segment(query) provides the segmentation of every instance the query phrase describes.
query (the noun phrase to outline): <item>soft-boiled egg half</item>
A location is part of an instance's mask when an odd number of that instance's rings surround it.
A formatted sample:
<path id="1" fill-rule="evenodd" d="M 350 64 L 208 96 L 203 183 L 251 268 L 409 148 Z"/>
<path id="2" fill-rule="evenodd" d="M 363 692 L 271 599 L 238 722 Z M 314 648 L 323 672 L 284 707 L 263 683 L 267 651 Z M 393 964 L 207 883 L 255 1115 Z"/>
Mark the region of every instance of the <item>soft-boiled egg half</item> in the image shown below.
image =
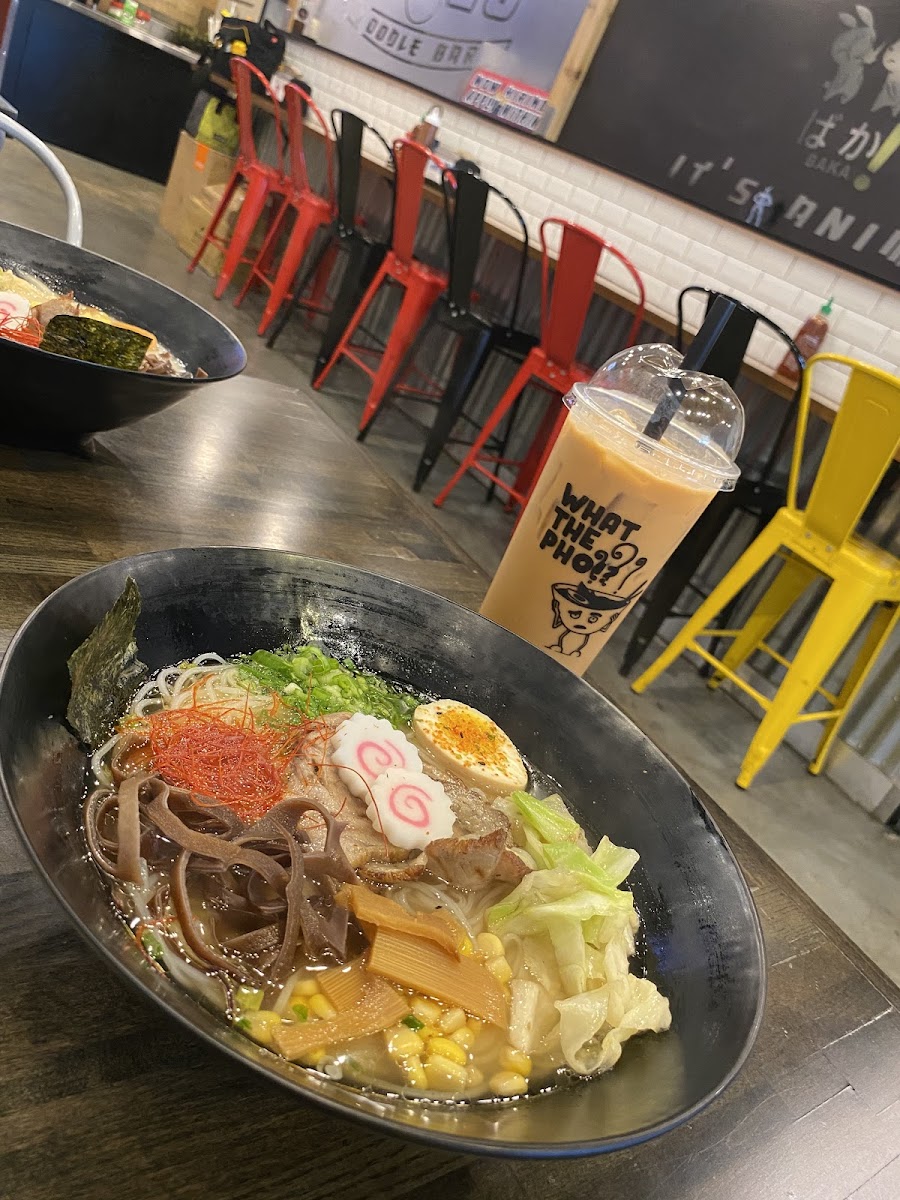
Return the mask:
<path id="1" fill-rule="evenodd" d="M 527 787 L 528 777 L 524 763 L 514 744 L 491 718 L 464 703 L 446 699 L 418 706 L 414 713 L 412 723 L 416 740 L 443 767 L 452 771 L 471 785 L 496 793 L 507 793 Z"/>

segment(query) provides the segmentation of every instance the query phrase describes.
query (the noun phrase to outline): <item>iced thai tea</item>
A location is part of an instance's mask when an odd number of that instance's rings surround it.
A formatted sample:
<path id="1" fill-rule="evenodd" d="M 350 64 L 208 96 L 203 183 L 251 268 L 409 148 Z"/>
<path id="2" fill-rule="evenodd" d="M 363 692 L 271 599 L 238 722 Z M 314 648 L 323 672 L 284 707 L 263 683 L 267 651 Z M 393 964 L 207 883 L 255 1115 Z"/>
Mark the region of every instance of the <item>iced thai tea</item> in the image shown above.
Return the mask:
<path id="1" fill-rule="evenodd" d="M 603 393 L 601 404 L 576 399 L 479 611 L 561 660 L 578 675 L 583 673 L 722 486 L 733 487 L 738 471 L 722 448 L 674 422 L 660 443 L 640 436 L 647 405 L 635 404 L 634 397 Z"/>

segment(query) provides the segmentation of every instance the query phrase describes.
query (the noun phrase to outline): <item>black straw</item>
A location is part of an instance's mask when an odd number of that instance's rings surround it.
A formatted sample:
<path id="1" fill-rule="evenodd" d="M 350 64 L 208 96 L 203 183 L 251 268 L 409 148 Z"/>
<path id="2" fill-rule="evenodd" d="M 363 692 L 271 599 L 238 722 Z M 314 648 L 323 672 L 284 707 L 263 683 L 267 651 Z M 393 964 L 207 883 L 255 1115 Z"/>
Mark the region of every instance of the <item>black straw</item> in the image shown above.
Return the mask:
<path id="1" fill-rule="evenodd" d="M 721 335 L 737 306 L 735 301 L 717 294 L 710 307 L 703 323 L 684 356 L 680 371 L 702 371 L 711 351 Z M 669 381 L 669 386 L 643 431 L 644 435 L 660 441 L 684 398 L 686 390 L 680 378 L 674 378 Z"/>

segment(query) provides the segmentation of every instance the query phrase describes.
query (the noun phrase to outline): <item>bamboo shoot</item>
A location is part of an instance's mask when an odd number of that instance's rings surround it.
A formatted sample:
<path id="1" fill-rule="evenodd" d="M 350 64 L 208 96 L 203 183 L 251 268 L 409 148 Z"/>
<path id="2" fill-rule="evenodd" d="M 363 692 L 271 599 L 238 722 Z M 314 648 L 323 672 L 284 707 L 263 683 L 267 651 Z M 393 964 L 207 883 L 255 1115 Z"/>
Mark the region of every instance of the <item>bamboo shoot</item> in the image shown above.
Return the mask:
<path id="1" fill-rule="evenodd" d="M 286 1059 L 295 1060 L 319 1049 L 343 1044 L 381 1031 L 397 1024 L 409 1011 L 408 999 L 382 979 L 375 976 L 366 976 L 362 998 L 351 1007 L 326 1020 L 309 1020 L 305 1022 L 279 1025 L 273 1032 L 273 1039 L 278 1050 Z"/>
<path id="2" fill-rule="evenodd" d="M 466 938 L 465 930 L 447 913 L 413 914 L 395 901 L 364 886 L 347 884 L 343 886 L 335 899 L 349 907 L 371 938 L 375 933 L 371 927 L 388 929 L 432 942 L 454 957 L 459 957 Z"/>
<path id="3" fill-rule="evenodd" d="M 508 1008 L 505 990 L 482 962 L 474 956 L 455 957 L 432 942 L 391 929 L 378 928 L 369 955 L 368 970 L 415 991 L 464 1009 L 467 1013 L 506 1029 L 508 1025 Z"/>
<path id="4" fill-rule="evenodd" d="M 361 958 L 348 965 L 332 968 L 318 976 L 319 985 L 323 993 L 339 1012 L 345 1011 L 360 1001 L 364 995 L 366 975 L 365 964 Z"/>

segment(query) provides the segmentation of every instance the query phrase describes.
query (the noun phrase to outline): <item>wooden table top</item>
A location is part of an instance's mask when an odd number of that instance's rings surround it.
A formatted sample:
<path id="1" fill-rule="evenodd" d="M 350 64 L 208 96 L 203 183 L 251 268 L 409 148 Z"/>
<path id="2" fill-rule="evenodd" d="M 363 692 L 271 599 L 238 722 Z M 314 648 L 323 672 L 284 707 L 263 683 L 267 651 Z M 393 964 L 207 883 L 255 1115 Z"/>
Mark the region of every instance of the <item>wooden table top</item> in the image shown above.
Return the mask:
<path id="1" fill-rule="evenodd" d="M 665 1138 L 611 1156 L 562 1162 L 516 1162 L 455 1156 L 377 1134 L 300 1102 L 208 1048 L 131 991 L 84 947 L 30 867 L 4 812 L 0 816 L 0 968 L 4 1018 L 0 1026 L 0 1196 L 14 1200 L 287 1200 L 464 1197 L 468 1200 L 581 1200 L 895 1200 L 900 1194 L 900 992 L 729 819 L 710 803 L 751 885 L 764 927 L 770 971 L 768 1004 L 759 1040 L 737 1082 L 705 1112 Z M 90 456 L 78 457 L 0 447 L 0 648 L 36 603 L 67 578 L 118 556 L 178 545 L 221 544 L 274 546 L 336 559 L 425 586 L 472 607 L 479 602 L 487 580 L 457 546 L 328 417 L 287 389 L 246 378 L 217 386 L 132 428 L 99 437 Z"/>

